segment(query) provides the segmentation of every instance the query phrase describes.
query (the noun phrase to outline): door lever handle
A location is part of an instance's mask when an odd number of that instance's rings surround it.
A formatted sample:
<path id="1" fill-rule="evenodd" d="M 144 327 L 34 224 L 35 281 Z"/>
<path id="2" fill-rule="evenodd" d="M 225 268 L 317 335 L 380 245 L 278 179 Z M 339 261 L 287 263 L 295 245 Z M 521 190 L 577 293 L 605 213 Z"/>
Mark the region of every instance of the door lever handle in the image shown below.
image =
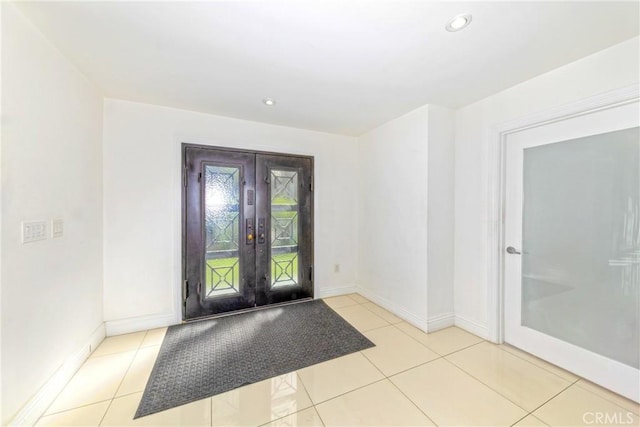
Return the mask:
<path id="1" fill-rule="evenodd" d="M 519 255 L 522 253 L 518 251 L 514 248 L 515 247 L 510 246 L 506 248 L 506 252 L 510 254 L 514 254 Z"/>

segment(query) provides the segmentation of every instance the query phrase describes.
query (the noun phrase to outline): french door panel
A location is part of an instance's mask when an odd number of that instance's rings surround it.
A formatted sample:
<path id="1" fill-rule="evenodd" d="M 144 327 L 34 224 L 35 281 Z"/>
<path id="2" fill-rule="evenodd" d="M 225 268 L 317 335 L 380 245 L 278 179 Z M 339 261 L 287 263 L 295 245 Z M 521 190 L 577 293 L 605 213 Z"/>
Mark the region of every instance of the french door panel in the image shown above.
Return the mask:
<path id="1" fill-rule="evenodd" d="M 250 198 L 254 188 L 255 177 L 254 156 L 246 153 L 222 151 L 190 147 L 185 149 L 186 176 L 185 181 L 185 257 L 184 261 L 186 285 L 184 290 L 185 308 L 185 318 L 189 319 L 236 310 L 250 308 L 255 305 L 255 251 L 252 239 L 247 232 L 247 220 L 255 217 L 255 204 Z"/>
<path id="2" fill-rule="evenodd" d="M 640 398 L 639 342 L 640 280 L 640 159 L 639 105 L 635 102 L 508 135 L 506 143 L 505 246 L 509 246 L 505 260 L 505 341 L 636 401 Z"/>
<path id="3" fill-rule="evenodd" d="M 257 220 L 258 231 L 256 260 L 258 281 L 256 300 L 257 305 L 277 303 L 313 296 L 312 275 L 312 222 L 311 163 L 310 159 L 258 154 L 256 160 Z"/>
<path id="4" fill-rule="evenodd" d="M 188 320 L 278 303 L 313 297 L 312 267 L 313 263 L 312 196 L 311 190 L 312 162 L 310 158 L 267 154 L 212 148 L 185 144 L 182 149 L 185 170 L 183 196 L 183 258 L 184 280 L 183 287 L 184 319 Z"/>

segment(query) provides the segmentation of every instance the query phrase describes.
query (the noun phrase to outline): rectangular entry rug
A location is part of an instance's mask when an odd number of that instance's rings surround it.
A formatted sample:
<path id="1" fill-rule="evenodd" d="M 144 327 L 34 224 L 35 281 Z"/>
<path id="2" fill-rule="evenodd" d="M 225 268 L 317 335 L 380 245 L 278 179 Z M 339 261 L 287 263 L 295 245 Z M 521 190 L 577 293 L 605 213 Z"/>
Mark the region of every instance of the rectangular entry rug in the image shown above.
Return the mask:
<path id="1" fill-rule="evenodd" d="M 348 354 L 375 346 L 371 342 L 321 300 L 310 301 L 169 327 L 134 419 L 195 401 Z"/>

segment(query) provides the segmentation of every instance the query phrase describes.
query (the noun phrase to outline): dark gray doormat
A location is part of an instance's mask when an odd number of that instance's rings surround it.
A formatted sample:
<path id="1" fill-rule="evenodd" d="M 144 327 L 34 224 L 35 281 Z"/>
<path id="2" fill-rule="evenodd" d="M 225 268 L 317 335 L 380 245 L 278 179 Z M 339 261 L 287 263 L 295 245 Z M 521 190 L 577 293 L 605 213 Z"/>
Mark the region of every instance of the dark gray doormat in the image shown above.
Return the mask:
<path id="1" fill-rule="evenodd" d="M 315 300 L 241 314 L 169 327 L 134 419 L 140 417 L 175 407 L 328 360 L 372 347 L 372 343 L 321 300 Z"/>

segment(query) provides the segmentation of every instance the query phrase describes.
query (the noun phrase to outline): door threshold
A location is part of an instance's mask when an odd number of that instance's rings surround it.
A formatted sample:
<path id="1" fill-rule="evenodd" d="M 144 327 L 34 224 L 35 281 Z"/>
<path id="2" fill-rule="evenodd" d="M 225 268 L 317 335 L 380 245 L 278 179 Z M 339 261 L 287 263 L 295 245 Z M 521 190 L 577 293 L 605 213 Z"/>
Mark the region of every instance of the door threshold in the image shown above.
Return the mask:
<path id="1" fill-rule="evenodd" d="M 280 303 L 276 303 L 262 306 L 259 306 L 243 309 L 222 313 L 205 316 L 186 320 L 184 318 L 181 322 L 181 324 L 191 323 L 225 317 L 262 310 L 289 305 L 310 301 L 315 299 L 312 297 L 306 297 L 308 298 L 303 298 L 293 301 L 289 301 Z"/>

